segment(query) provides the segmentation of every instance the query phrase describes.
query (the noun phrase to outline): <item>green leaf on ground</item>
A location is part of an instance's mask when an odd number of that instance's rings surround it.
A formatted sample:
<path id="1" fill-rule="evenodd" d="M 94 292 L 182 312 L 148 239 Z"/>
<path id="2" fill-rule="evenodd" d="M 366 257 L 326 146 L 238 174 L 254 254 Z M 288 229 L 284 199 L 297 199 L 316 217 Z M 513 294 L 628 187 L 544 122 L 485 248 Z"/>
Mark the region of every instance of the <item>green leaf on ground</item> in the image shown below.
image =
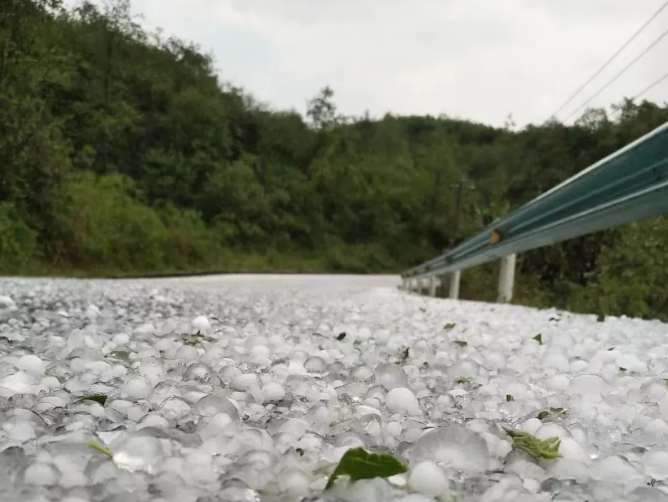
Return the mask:
<path id="1" fill-rule="evenodd" d="M 542 334 L 538 334 L 535 336 L 531 338 L 536 341 L 541 345 L 543 345 L 542 336 Z"/>
<path id="2" fill-rule="evenodd" d="M 538 414 L 537 418 L 542 421 L 553 418 L 557 415 L 567 415 L 568 411 L 562 408 L 549 408 L 551 409 L 542 411 Z"/>
<path id="3" fill-rule="evenodd" d="M 464 377 L 460 377 L 455 380 L 456 385 L 457 384 L 464 384 L 469 382 L 468 378 Z"/>
<path id="4" fill-rule="evenodd" d="M 102 394 L 96 394 L 98 395 L 94 395 L 86 396 L 80 399 L 79 402 L 91 401 L 96 402 L 104 406 L 106 402 L 107 398 L 107 396 Z"/>
<path id="5" fill-rule="evenodd" d="M 387 478 L 399 474 L 407 472 L 407 468 L 404 462 L 397 458 L 389 454 L 383 453 L 376 454 L 367 452 L 362 448 L 354 448 L 349 450 L 344 454 L 336 468 L 330 477 L 326 486 L 326 490 L 334 484 L 335 480 L 341 476 L 347 476 L 354 481 L 362 479 L 369 479 L 378 477 Z"/>
<path id="6" fill-rule="evenodd" d="M 504 427 L 505 432 L 513 439 L 513 448 L 522 450 L 537 459 L 543 458 L 550 459 L 558 458 L 560 455 L 558 451 L 560 443 L 560 439 L 556 437 L 549 438 L 545 440 L 540 440 L 534 436 L 526 432 L 512 430 Z"/>
<path id="7" fill-rule="evenodd" d="M 458 340 L 454 342 L 454 343 L 461 347 L 465 347 L 467 346 L 467 342 L 466 341 L 462 341 Z"/>
<path id="8" fill-rule="evenodd" d="M 515 401 L 514 396 L 513 396 L 509 394 L 507 394 L 506 397 L 506 401 L 508 402 Z"/>
<path id="9" fill-rule="evenodd" d="M 214 342 L 215 340 L 214 338 L 208 337 L 202 334 L 199 330 L 197 333 L 188 335 L 182 335 L 179 339 L 188 345 L 195 345 L 200 344 L 204 342 Z"/>
<path id="10" fill-rule="evenodd" d="M 103 446 L 98 443 L 92 441 L 88 443 L 88 446 L 93 449 L 110 457 L 112 457 L 113 456 L 110 450 Z"/>
<path id="11" fill-rule="evenodd" d="M 449 331 L 453 329 L 456 325 L 456 323 L 446 323 L 443 328 L 444 330 Z"/>

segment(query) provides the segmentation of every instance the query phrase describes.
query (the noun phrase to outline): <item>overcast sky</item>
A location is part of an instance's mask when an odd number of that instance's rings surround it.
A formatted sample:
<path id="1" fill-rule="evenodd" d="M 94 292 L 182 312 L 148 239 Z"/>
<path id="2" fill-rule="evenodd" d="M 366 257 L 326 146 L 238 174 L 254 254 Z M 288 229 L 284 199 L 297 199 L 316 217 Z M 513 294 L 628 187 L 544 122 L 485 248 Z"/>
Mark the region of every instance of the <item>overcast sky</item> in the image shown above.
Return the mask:
<path id="1" fill-rule="evenodd" d="M 198 43 L 204 51 L 213 54 L 222 79 L 246 89 L 260 100 L 278 108 L 294 108 L 304 113 L 306 101 L 327 84 L 334 90 L 336 104 L 342 114 L 380 116 L 385 113 L 447 115 L 501 126 L 511 112 L 517 125 L 545 120 L 659 8 L 663 0 L 133 0 L 133 11 L 144 16 L 144 24 L 150 29 L 161 27 L 165 33 Z M 606 107 L 626 96 L 631 98 L 668 71 L 668 36 L 591 104 Z M 610 79 L 668 27 L 668 8 L 559 116 L 563 119 Z M 668 100 L 668 79 L 644 97 L 662 103 Z"/>

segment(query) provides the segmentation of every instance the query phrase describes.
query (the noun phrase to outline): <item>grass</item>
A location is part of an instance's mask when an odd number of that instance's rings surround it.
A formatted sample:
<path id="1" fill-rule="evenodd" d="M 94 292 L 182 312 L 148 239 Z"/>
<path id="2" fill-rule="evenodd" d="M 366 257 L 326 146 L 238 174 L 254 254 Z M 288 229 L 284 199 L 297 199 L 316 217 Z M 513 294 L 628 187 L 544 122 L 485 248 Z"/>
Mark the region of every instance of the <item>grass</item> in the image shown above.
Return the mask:
<path id="1" fill-rule="evenodd" d="M 69 264 L 55 264 L 33 261 L 18 269 L 14 267 L 0 267 L 0 276 L 42 277 L 47 278 L 113 279 L 154 278 L 178 276 L 228 274 L 398 274 L 403 269 L 391 268 L 380 270 L 371 269 L 363 270 L 356 266 L 332 266 L 326 256 L 320 256 L 315 253 L 288 253 L 271 251 L 265 254 L 232 250 L 227 250 L 215 263 L 181 266 L 165 266 L 152 270 L 145 270 L 129 267 L 121 267 L 102 264 L 94 266 Z"/>

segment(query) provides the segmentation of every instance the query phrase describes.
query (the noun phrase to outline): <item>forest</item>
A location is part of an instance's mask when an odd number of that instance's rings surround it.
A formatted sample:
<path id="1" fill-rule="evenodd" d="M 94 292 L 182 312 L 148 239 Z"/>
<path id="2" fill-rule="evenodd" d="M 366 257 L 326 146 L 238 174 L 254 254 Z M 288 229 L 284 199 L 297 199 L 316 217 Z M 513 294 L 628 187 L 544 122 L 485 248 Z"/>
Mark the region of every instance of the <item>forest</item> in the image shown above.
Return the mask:
<path id="1" fill-rule="evenodd" d="M 103 9 L 86 2 L 67 10 L 59 0 L 5 0 L 0 3 L 0 275 L 122 276 L 214 271 L 374 273 L 395 273 L 450 248 L 492 221 L 668 120 L 668 105 L 627 99 L 609 109 L 589 109 L 573 126 L 553 120 L 536 126 L 498 128 L 445 116 L 346 117 L 337 112 L 335 91 L 325 85 L 309 101 L 306 116 L 259 102 L 249 92 L 221 81 L 213 59 L 193 43 L 144 31 L 135 20 L 129 0 L 116 0 Z M 581 312 L 668 318 L 668 220 L 656 218 L 519 255 L 515 302 L 542 307 L 553 306 Z M 463 272 L 462 298 L 493 300 L 497 265 L 493 263 Z"/>

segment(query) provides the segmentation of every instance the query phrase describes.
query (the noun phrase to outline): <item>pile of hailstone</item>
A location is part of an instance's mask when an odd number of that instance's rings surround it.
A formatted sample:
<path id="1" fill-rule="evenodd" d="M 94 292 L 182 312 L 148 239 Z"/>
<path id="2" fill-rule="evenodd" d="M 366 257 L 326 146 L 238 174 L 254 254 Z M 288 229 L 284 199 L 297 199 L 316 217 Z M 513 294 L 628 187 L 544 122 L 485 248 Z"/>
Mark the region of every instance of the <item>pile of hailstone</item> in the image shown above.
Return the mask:
<path id="1" fill-rule="evenodd" d="M 247 283 L 171 281 L 96 281 L 0 279 L 0 501 L 210 502 L 309 501 L 386 502 L 668 501 L 668 327 L 663 323 L 620 318 L 605 319 L 518 307 L 428 299 L 384 287 L 331 288 L 327 276 L 302 286 L 256 279 Z M 328 479 L 347 450 L 360 447 L 369 452 L 390 455 L 407 465 L 406 473 L 362 479 L 342 475 L 327 489 Z M 554 455 L 534 455 L 508 434 L 559 445 Z"/>

